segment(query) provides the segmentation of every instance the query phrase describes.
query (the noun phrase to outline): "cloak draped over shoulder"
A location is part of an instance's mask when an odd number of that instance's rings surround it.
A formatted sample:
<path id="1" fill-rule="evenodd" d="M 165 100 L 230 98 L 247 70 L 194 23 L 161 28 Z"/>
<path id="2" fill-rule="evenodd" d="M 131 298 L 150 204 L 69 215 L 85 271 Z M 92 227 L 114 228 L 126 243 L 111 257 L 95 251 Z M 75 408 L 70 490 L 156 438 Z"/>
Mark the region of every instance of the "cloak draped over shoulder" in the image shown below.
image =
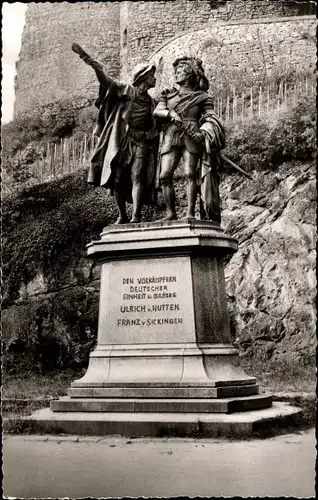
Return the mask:
<path id="1" fill-rule="evenodd" d="M 221 202 L 219 192 L 219 169 L 223 163 L 218 152 L 225 147 L 225 132 L 223 127 L 217 116 L 213 113 L 208 113 L 210 114 L 203 117 L 203 123 L 200 129 L 203 133 L 205 143 L 201 161 L 200 180 L 201 185 L 200 190 L 200 206 L 201 218 L 221 222 L 220 208 Z"/>
<path id="2" fill-rule="evenodd" d="M 155 137 L 146 141 L 146 137 L 141 141 L 137 142 L 130 138 L 130 134 L 134 134 L 133 123 L 131 119 L 131 111 L 134 101 L 141 101 L 148 110 L 151 122 L 145 124 L 146 130 L 138 130 L 139 135 L 155 129 L 152 117 L 155 104 L 149 95 L 141 96 L 137 88 L 130 85 L 117 83 L 108 87 L 100 85 L 99 96 L 95 103 L 99 110 L 95 130 L 95 134 L 99 140 L 92 158 L 88 179 L 89 183 L 107 188 L 113 195 L 114 189 L 114 167 L 129 169 L 130 164 L 133 158 L 147 151 L 146 158 L 147 163 L 146 170 L 144 192 L 146 196 L 144 202 L 152 204 L 155 200 L 156 159 L 158 148 L 158 133 L 154 132 Z M 126 175 L 123 189 L 125 193 L 126 201 L 131 202 L 131 180 L 130 175 Z"/>

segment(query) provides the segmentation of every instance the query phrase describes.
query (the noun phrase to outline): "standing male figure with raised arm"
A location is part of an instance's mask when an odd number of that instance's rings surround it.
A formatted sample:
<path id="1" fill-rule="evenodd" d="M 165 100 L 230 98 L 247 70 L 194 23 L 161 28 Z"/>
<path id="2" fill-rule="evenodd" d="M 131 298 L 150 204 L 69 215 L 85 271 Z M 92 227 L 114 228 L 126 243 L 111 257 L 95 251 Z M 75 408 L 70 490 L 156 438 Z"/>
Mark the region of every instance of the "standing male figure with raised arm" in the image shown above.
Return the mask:
<path id="1" fill-rule="evenodd" d="M 163 92 L 160 100 L 153 114 L 165 122 L 160 153 L 161 157 L 161 164 L 160 179 L 166 206 L 166 215 L 165 220 L 176 220 L 175 197 L 172 181 L 174 172 L 183 156 L 185 173 L 187 179 L 187 197 L 188 205 L 186 218 L 195 218 L 196 188 L 197 169 L 200 169 L 200 183 L 201 187 L 200 206 L 200 217 L 220 223 L 219 175 L 218 170 L 220 160 L 219 151 L 225 146 L 225 135 L 223 127 L 215 114 L 212 97 L 206 92 L 209 86 L 208 80 L 205 76 L 201 60 L 191 57 L 180 57 L 173 63 L 176 81 L 180 89 L 174 88 Z"/>
<path id="2" fill-rule="evenodd" d="M 134 74 L 132 85 L 121 83 L 106 74 L 101 63 L 87 54 L 78 44 L 74 43 L 71 48 L 83 61 L 94 69 L 100 85 L 99 97 L 95 103 L 99 110 L 95 134 L 100 138 L 92 158 L 88 181 L 90 183 L 110 189 L 115 196 L 119 211 L 119 217 L 116 224 L 123 224 L 128 222 L 126 210 L 126 201 L 133 203 L 133 212 L 131 222 L 140 222 L 141 209 L 143 204 L 153 202 L 155 178 L 157 145 L 159 133 L 155 126 L 153 115 L 155 103 L 147 91 L 155 86 L 155 66 L 148 64 L 139 65 Z"/>

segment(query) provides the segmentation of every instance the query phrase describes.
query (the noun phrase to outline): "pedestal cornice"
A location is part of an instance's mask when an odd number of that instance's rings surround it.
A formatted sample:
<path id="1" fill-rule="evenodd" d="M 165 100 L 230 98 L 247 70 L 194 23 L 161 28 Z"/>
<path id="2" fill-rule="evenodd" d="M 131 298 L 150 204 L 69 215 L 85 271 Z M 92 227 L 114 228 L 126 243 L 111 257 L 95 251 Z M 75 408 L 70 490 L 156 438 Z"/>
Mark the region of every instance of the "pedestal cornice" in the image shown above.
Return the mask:
<path id="1" fill-rule="evenodd" d="M 137 254 L 139 255 L 156 254 L 164 252 L 164 254 L 191 253 L 197 249 L 214 249 L 214 251 L 222 251 L 223 255 L 230 253 L 234 253 L 237 249 L 237 240 L 226 235 L 223 230 L 215 223 L 193 219 L 188 219 L 177 221 L 151 222 L 136 224 L 126 224 L 118 226 L 112 226 L 105 228 L 101 234 L 101 240 L 94 241 L 87 245 L 87 256 L 91 258 L 99 258 L 104 259 L 118 257 L 123 258 Z"/>

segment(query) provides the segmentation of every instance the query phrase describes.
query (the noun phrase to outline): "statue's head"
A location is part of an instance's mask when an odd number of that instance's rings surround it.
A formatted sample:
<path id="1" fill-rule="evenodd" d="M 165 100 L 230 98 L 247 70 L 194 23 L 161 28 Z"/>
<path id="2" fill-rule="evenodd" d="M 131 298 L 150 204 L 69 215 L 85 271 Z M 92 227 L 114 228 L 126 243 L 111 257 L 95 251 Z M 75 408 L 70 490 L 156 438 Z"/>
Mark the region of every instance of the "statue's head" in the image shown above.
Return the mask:
<path id="1" fill-rule="evenodd" d="M 151 88 L 155 87 L 156 82 L 155 75 L 156 70 L 156 66 L 152 64 L 148 64 L 142 63 L 135 68 L 133 75 L 133 86 L 138 86 L 143 83 L 144 84 L 149 88 Z"/>
<path id="2" fill-rule="evenodd" d="M 174 61 L 173 65 L 175 73 L 176 83 L 181 85 L 186 83 L 190 85 L 196 90 L 207 90 L 209 87 L 209 83 L 205 75 L 201 60 L 197 58 L 189 57 L 185 56 L 179 58 Z"/>

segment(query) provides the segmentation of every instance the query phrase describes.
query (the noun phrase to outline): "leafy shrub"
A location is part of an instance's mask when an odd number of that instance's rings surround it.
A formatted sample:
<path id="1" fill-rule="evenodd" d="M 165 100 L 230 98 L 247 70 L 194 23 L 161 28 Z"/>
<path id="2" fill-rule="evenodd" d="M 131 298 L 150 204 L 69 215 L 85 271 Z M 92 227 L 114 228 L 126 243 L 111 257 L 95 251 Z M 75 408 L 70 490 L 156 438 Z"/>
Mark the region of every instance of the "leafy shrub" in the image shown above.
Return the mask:
<path id="1" fill-rule="evenodd" d="M 63 292 L 49 299 L 41 300 L 33 299 L 12 307 L 4 311 L 3 324 L 6 337 L 3 341 L 2 349 L 3 359 L 3 367 L 7 373 L 13 374 L 23 371 L 38 371 L 42 372 L 73 367 L 77 369 L 87 365 L 90 351 L 95 346 L 97 326 L 93 319 L 98 316 L 91 303 L 95 301 L 97 307 L 98 297 L 87 298 L 85 292 L 80 291 L 73 298 L 72 291 Z"/>
<path id="2" fill-rule="evenodd" d="M 39 141 L 44 138 L 51 140 L 57 140 L 66 136 L 70 136 L 75 127 L 76 112 L 73 107 L 71 102 L 67 100 L 63 100 L 41 108 L 19 115 L 10 123 L 3 125 L 2 130 L 3 152 L 13 155 L 33 141 Z"/>
<path id="3" fill-rule="evenodd" d="M 228 130 L 226 154 L 247 170 L 257 169 L 258 170 L 274 168 L 286 161 L 293 159 L 307 160 L 314 157 L 316 150 L 316 123 L 315 100 L 313 96 L 302 96 L 295 104 L 260 117 L 255 117 L 249 121 L 235 124 Z"/>
<path id="4" fill-rule="evenodd" d="M 23 149 L 17 152 L 14 155 L 9 152 L 4 152 L 2 155 L 2 166 L 7 175 L 9 175 L 14 183 L 22 185 L 30 179 L 33 175 L 31 168 L 36 161 L 44 152 L 42 148 L 38 147 L 38 143 L 32 141 Z"/>
<path id="5" fill-rule="evenodd" d="M 47 136 L 50 138 L 60 138 L 71 135 L 75 125 L 76 113 L 70 101 L 65 100 L 63 101 L 59 101 L 55 103 L 49 108 L 44 111 L 41 117 L 41 124 L 43 128 L 43 136 Z"/>
<path id="6" fill-rule="evenodd" d="M 46 275 L 59 277 L 61 271 L 76 253 L 79 257 L 84 252 L 85 246 L 92 238 L 97 238 L 103 227 L 116 219 L 116 212 L 113 198 L 105 197 L 105 191 L 101 189 L 95 189 L 88 185 L 86 181 L 87 173 L 85 169 L 68 177 L 46 184 L 27 189 L 15 197 L 9 198 L 3 205 L 3 297 L 4 305 L 17 298 L 18 290 L 22 284 L 30 282 L 36 275 L 39 270 Z"/>
<path id="7" fill-rule="evenodd" d="M 45 366 L 56 367 L 61 365 L 62 353 L 58 352 L 59 348 L 57 338 L 53 341 L 46 333 L 47 327 L 47 317 L 43 317 L 37 307 L 32 304 L 17 306 L 10 310 L 4 312 L 4 326 L 6 333 L 7 339 L 3 341 L 3 365 L 4 369 L 10 372 L 14 372 L 17 359 L 21 369 L 27 370 L 38 369 L 41 365 Z M 51 349 L 51 354 L 48 356 L 47 348 Z"/>
<path id="8" fill-rule="evenodd" d="M 314 98 L 306 96 L 299 100 L 291 109 L 287 109 L 277 117 L 272 126 L 269 140 L 269 144 L 271 149 L 271 162 L 274 166 L 283 160 L 287 160 L 291 158 L 296 159 L 310 159 L 314 155 L 316 148 L 316 115 Z"/>
<path id="9" fill-rule="evenodd" d="M 79 133 L 80 132 L 88 134 L 92 134 L 95 125 L 97 114 L 97 108 L 94 106 L 89 106 L 89 107 L 79 110 L 76 117 L 76 127 L 75 132 Z"/>

